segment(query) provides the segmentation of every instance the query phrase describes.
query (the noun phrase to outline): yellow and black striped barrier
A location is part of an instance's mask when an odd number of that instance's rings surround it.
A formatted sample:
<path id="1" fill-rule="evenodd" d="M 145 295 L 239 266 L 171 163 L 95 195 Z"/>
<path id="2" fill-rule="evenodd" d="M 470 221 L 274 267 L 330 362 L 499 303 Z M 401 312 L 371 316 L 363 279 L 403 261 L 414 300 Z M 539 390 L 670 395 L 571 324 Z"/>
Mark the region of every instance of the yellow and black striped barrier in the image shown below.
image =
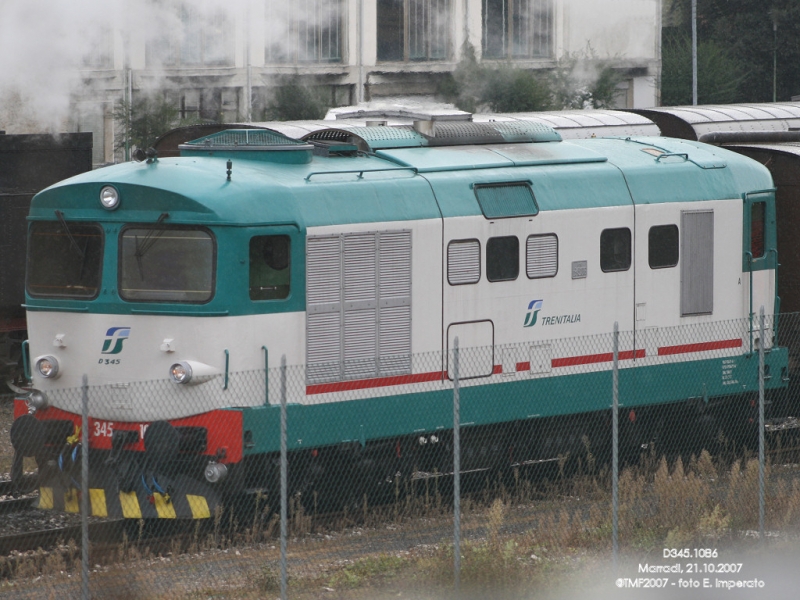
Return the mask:
<path id="1" fill-rule="evenodd" d="M 133 519 L 206 519 L 211 517 L 219 503 L 218 495 L 205 483 L 182 476 L 171 478 L 164 478 L 162 485 L 170 490 L 170 494 L 150 490 L 138 489 L 131 491 L 122 491 L 114 484 L 97 487 L 89 487 L 89 506 L 91 516 Z M 73 513 L 80 513 L 80 491 L 73 486 L 65 486 L 57 480 L 40 485 L 39 492 L 38 508 Z"/>

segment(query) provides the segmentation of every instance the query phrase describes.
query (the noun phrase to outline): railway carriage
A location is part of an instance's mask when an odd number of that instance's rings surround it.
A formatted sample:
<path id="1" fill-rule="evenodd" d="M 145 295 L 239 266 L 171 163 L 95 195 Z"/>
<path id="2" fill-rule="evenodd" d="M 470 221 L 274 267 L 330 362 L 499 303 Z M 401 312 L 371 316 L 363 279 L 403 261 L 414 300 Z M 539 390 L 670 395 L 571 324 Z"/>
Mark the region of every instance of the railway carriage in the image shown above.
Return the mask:
<path id="1" fill-rule="evenodd" d="M 451 435 L 454 344 L 459 340 L 462 419 L 465 423 L 464 469 L 487 469 L 567 455 L 586 439 L 603 446 L 611 432 L 609 416 L 611 354 L 608 334 L 616 322 L 627 335 L 620 350 L 622 385 L 637 385 L 622 439 L 633 448 L 650 441 L 667 419 L 691 430 L 697 415 L 690 402 L 710 399 L 720 420 L 739 411 L 758 382 L 752 360 L 755 344 L 768 346 L 769 388 L 785 386 L 788 353 L 768 339 L 754 341 L 753 315 L 761 305 L 777 313 L 774 188 L 766 168 L 742 156 L 699 143 L 660 138 L 562 140 L 553 129 L 534 123 L 425 123 L 413 126 L 328 129 L 297 140 L 266 130 L 226 130 L 183 145 L 177 159 L 153 156 L 74 177 L 38 193 L 31 205 L 26 289 L 32 392 L 16 401 L 13 435 L 18 475 L 23 456 L 36 456 L 40 469 L 40 505 L 75 511 L 82 376 L 89 381 L 90 477 L 93 513 L 134 517 L 208 517 L 225 495 L 259 489 L 275 492 L 279 421 L 274 368 L 283 356 L 303 383 L 289 388 L 289 447 L 298 491 L 327 481 L 362 482 L 365 491 L 421 468 L 447 472 L 447 453 L 430 450 L 446 446 Z M 661 330 L 694 323 L 679 345 L 659 335 Z"/>

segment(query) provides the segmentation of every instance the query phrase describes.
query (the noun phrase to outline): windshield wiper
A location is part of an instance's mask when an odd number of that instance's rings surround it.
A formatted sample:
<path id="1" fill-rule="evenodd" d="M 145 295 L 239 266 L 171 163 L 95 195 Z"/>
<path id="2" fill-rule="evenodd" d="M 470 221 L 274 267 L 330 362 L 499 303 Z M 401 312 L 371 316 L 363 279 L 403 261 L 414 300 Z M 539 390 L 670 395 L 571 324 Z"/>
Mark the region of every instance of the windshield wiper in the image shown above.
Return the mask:
<path id="1" fill-rule="evenodd" d="M 135 247 L 134 256 L 136 259 L 141 280 L 144 281 L 142 262 L 143 257 L 163 234 L 165 230 L 162 229 L 150 228 L 140 244 L 138 236 L 134 235 Z M 157 220 L 156 225 L 160 224 L 170 215 L 167 213 L 162 213 Z"/>
<path id="2" fill-rule="evenodd" d="M 62 212 L 59 210 L 55 210 L 55 214 L 68 237 L 71 243 L 71 245 L 80 256 L 82 259 L 85 258 L 85 253 L 79 246 L 72 234 Z"/>

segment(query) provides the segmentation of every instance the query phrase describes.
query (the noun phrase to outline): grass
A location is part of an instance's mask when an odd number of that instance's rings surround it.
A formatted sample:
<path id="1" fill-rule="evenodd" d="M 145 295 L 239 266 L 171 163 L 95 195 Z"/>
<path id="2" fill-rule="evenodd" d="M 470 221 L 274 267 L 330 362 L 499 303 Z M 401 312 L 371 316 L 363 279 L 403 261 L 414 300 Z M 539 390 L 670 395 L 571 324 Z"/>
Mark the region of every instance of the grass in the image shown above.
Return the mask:
<path id="1" fill-rule="evenodd" d="M 606 468 L 599 469 L 590 458 L 573 477 L 566 477 L 562 468 L 549 480 L 526 480 L 518 471 L 505 478 L 487 478 L 482 489 L 463 497 L 460 598 L 528 598 L 556 591 L 555 580 L 580 586 L 606 575 L 611 546 L 610 476 Z M 290 505 L 289 588 L 291 598 L 453 598 L 454 556 L 450 502 L 436 479 L 409 483 L 403 491 L 398 481 L 395 502 L 375 509 L 363 502 L 332 525 L 309 513 L 295 499 Z M 619 480 L 619 541 L 622 555 L 655 561 L 663 548 L 704 547 L 755 547 L 760 541 L 746 533 L 758 529 L 758 463 L 753 459 L 714 459 L 706 452 L 686 460 L 645 456 L 638 465 L 624 469 Z M 277 518 L 261 497 L 256 499 L 249 528 L 237 528 L 234 515 L 219 513 L 204 532 L 198 525 L 191 543 L 159 557 L 131 546 L 117 551 L 118 565 L 99 568 L 92 576 L 93 585 L 108 590 L 125 580 L 126 598 L 258 598 L 279 596 L 280 582 Z M 786 538 L 800 534 L 800 470 L 767 464 L 766 477 L 766 528 Z M 15 558 L 14 576 L 4 585 L 27 585 L 41 577 L 40 585 L 75 572 L 75 562 L 33 553 Z"/>

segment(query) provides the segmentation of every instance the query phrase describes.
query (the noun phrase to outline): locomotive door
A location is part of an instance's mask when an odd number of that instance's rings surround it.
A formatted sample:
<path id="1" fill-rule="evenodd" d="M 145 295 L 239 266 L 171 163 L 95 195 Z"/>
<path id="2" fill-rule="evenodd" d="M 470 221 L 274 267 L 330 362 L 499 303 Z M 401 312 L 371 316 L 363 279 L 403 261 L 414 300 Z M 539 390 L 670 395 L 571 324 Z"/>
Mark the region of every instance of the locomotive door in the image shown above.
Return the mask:
<path id="1" fill-rule="evenodd" d="M 680 324 L 682 298 L 681 273 L 682 212 L 677 204 L 639 204 L 635 206 L 635 293 L 634 303 L 635 359 L 657 355 L 662 329 Z M 687 295 L 684 302 L 693 297 Z"/>
<path id="2" fill-rule="evenodd" d="M 636 205 L 636 239 L 635 246 L 636 276 L 634 313 L 636 357 L 656 356 L 660 345 L 669 345 L 669 340 L 662 339 L 667 334 L 663 329 L 680 325 L 683 317 L 712 314 L 714 307 L 714 215 L 713 209 L 689 210 L 676 204 Z"/>

